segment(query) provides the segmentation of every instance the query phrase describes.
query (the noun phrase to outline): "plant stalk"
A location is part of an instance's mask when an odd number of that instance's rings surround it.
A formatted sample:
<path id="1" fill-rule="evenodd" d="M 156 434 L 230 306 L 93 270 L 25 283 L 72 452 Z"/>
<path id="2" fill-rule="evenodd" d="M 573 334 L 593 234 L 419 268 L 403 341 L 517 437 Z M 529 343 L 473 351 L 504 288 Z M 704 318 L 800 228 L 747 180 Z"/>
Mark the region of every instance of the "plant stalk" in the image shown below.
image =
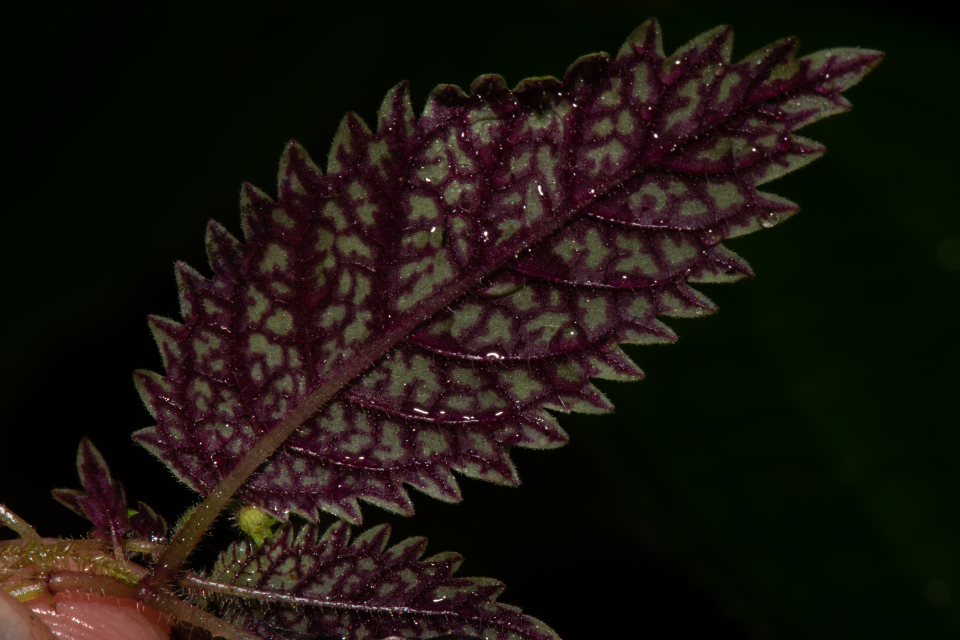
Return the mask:
<path id="1" fill-rule="evenodd" d="M 138 595 L 140 600 L 159 611 L 172 615 L 178 622 L 208 630 L 213 636 L 224 638 L 228 640 L 262 640 L 260 637 L 199 608 L 189 604 L 177 597 L 164 591 L 155 590 L 148 588 L 141 588 Z"/>
<path id="2" fill-rule="evenodd" d="M 26 541 L 32 543 L 43 543 L 43 539 L 39 535 L 33 527 L 4 505 L 0 504 L 0 524 L 10 528 L 21 536 Z"/>

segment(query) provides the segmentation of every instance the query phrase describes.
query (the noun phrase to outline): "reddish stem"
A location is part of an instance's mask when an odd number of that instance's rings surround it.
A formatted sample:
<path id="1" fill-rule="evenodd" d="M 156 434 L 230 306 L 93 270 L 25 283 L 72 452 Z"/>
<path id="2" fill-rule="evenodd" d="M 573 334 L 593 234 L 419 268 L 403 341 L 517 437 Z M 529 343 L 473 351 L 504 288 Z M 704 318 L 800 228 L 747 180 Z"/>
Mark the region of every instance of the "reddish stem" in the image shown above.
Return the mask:
<path id="1" fill-rule="evenodd" d="M 38 543 L 43 541 L 35 529 L 28 523 L 11 510 L 0 503 L 0 526 L 5 526 L 10 528 L 20 535 L 25 540 L 32 543 Z"/>
<path id="2" fill-rule="evenodd" d="M 127 584 L 108 576 L 100 575 L 92 575 L 87 573 L 72 571 L 59 571 L 51 575 L 47 582 L 48 589 L 53 592 L 72 590 L 99 593 L 105 596 L 113 596 L 127 598 L 136 598 L 138 590 L 136 585 Z"/>
<path id="3" fill-rule="evenodd" d="M 165 591 L 158 591 L 145 587 L 139 590 L 138 599 L 157 610 L 173 616 L 178 622 L 207 630 L 216 637 L 221 637 L 227 640 L 262 640 L 258 636 L 196 607 Z"/>

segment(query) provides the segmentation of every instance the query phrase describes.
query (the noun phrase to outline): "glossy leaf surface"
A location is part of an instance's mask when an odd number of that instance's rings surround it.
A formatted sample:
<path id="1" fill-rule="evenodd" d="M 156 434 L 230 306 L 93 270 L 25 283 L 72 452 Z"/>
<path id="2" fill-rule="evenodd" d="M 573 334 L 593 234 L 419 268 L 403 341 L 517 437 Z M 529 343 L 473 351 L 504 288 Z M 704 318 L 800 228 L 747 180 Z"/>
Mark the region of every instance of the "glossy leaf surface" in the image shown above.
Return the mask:
<path id="1" fill-rule="evenodd" d="M 350 542 L 350 527 L 342 520 L 332 526 L 321 536 L 315 525 L 304 526 L 297 534 L 289 524 L 256 552 L 248 542 L 233 544 L 220 558 L 208 579 L 236 589 L 222 592 L 227 595 L 226 618 L 246 626 L 266 638 L 282 638 L 287 633 L 324 635 L 355 640 L 385 638 L 389 636 L 422 637 L 451 634 L 486 638 L 490 640 L 553 640 L 557 635 L 541 621 L 522 614 L 518 608 L 495 602 L 504 585 L 491 579 L 453 577 L 462 559 L 452 552 L 421 559 L 427 542 L 422 538 L 408 538 L 387 549 L 389 526 L 374 526 Z"/>
<path id="2" fill-rule="evenodd" d="M 686 283 L 730 281 L 751 273 L 747 264 L 719 241 L 773 225 L 798 209 L 789 201 L 757 191 L 757 186 L 814 160 L 824 148 L 791 132 L 849 106 L 840 94 L 878 63 L 879 53 L 841 48 L 795 59 L 796 41 L 782 40 L 733 65 L 730 61 L 731 33 L 725 27 L 703 34 L 669 57 L 663 55 L 658 24 L 652 21 L 635 30 L 613 61 L 602 53 L 578 59 L 562 80 L 536 77 L 508 90 L 500 76 L 479 77 L 468 95 L 451 85 L 435 88 L 420 119 L 413 117 L 405 84 L 387 93 L 375 132 L 351 113 L 340 126 L 323 173 L 294 142 L 281 159 L 278 202 L 249 186 L 242 191 L 243 244 L 213 222 L 207 234 L 212 280 L 181 264 L 177 269 L 184 323 L 154 317 L 150 323 L 164 358 L 167 374 L 138 373 L 137 386 L 158 424 L 135 435 L 193 489 L 206 494 L 255 442 L 341 370 L 363 371 L 297 431 L 241 491 L 242 498 L 281 517 L 293 510 L 313 519 L 320 509 L 360 522 L 359 498 L 400 513 L 413 512 L 404 483 L 445 501 L 461 499 L 453 472 L 512 485 L 519 481 L 506 452 L 513 445 L 546 449 L 564 444 L 566 436 L 549 411 L 604 412 L 613 408 L 587 378 L 636 379 L 642 375 L 616 345 L 674 340 L 657 316 L 698 316 L 715 308 Z"/>

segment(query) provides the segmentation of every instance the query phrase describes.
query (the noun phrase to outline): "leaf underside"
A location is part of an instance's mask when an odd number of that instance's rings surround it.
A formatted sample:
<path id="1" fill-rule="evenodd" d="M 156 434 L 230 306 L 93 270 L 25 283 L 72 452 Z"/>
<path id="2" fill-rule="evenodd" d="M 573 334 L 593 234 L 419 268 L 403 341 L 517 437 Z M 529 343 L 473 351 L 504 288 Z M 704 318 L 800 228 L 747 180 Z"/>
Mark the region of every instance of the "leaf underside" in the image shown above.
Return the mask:
<path id="1" fill-rule="evenodd" d="M 453 577 L 463 558 L 451 552 L 422 559 L 427 540 L 411 537 L 387 549 L 389 525 L 374 526 L 350 542 L 350 526 L 339 520 L 321 536 L 315 524 L 309 524 L 296 533 L 291 525 L 285 525 L 274 539 L 255 552 L 248 542 L 234 543 L 218 560 L 208 580 L 239 588 L 240 593 L 222 602 L 226 620 L 243 625 L 265 638 L 284 637 L 276 628 L 290 632 L 346 638 L 426 637 L 454 634 L 497 640 L 556 640 L 556 633 L 542 622 L 521 613 L 516 607 L 495 602 L 504 585 L 492 579 Z"/>
<path id="2" fill-rule="evenodd" d="M 281 157 L 278 201 L 247 184 L 241 192 L 243 243 L 211 221 L 206 242 L 214 276 L 208 279 L 184 264 L 177 265 L 183 323 L 156 317 L 150 321 L 167 373 L 137 372 L 136 384 L 157 424 L 134 435 L 193 489 L 206 495 L 254 444 L 336 373 L 360 362 L 365 371 L 301 426 L 241 489 L 240 497 L 282 518 L 292 511 L 314 520 L 321 509 L 353 522 L 361 521 L 358 498 L 406 515 L 414 510 L 404 483 L 442 500 L 459 501 L 461 492 L 451 471 L 500 483 L 518 484 L 508 447 L 552 448 L 568 440 L 550 411 L 606 412 L 613 408 L 587 378 L 634 380 L 643 376 L 617 345 L 665 342 L 676 338 L 657 316 L 697 316 L 715 307 L 687 283 L 732 281 L 752 271 L 720 241 L 773 225 L 797 211 L 796 205 L 756 187 L 810 162 L 825 149 L 791 131 L 850 106 L 841 95 L 879 62 L 880 53 L 840 48 L 795 59 L 796 40 L 785 38 L 731 65 L 729 28 L 711 30 L 665 58 L 656 21 L 638 27 L 613 61 L 601 53 L 575 61 L 562 80 L 534 77 L 509 90 L 498 75 L 478 77 L 468 95 L 452 85 L 435 88 L 420 119 L 414 117 L 405 83 L 386 94 L 375 133 L 353 113 L 343 118 L 323 173 L 295 142 Z M 391 348 L 378 351 L 369 345 L 380 336 L 394 336 Z"/>

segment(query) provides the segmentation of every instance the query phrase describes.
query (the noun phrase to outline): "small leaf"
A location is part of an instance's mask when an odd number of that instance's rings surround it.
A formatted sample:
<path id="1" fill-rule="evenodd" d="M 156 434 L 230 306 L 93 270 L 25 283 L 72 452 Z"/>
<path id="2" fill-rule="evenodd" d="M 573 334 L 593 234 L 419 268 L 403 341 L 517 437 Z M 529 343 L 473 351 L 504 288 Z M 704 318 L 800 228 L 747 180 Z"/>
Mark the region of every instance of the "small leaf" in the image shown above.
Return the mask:
<path id="1" fill-rule="evenodd" d="M 71 489 L 56 489 L 52 491 L 53 497 L 65 506 L 93 523 L 96 535 L 109 542 L 116 549 L 121 549 L 121 538 L 133 533 L 137 538 L 155 541 L 163 538 L 166 531 L 166 525 L 162 518 L 141 501 L 138 512 L 128 509 L 122 484 L 113 479 L 105 460 L 89 439 L 83 438 L 78 450 L 77 465 L 83 491 Z"/>
<path id="2" fill-rule="evenodd" d="M 138 502 L 138 511 L 129 516 L 130 529 L 136 538 L 156 542 L 160 542 L 165 539 L 167 528 L 165 520 L 150 507 L 142 502 Z"/>
<path id="3" fill-rule="evenodd" d="M 55 498 L 69 508 L 89 519 L 93 524 L 97 535 L 110 542 L 116 550 L 120 548 L 120 539 L 129 531 L 129 522 L 127 514 L 127 504 L 122 485 L 118 482 L 114 481 L 102 456 L 89 439 L 83 437 L 78 451 L 77 466 L 82 486 L 86 492 L 64 489 L 57 489 L 52 492 Z"/>
<path id="4" fill-rule="evenodd" d="M 243 243 L 214 222 L 208 228 L 207 249 L 214 276 L 209 280 L 184 264 L 177 265 L 183 323 L 153 317 L 149 323 L 163 356 L 166 375 L 139 371 L 136 386 L 158 424 L 134 435 L 190 487 L 206 495 L 263 436 L 279 426 L 298 428 L 240 491 L 241 498 L 281 518 L 294 511 L 314 520 L 320 509 L 359 523 L 359 498 L 404 515 L 414 510 L 404 484 L 446 501 L 460 501 L 460 488 L 452 472 L 505 484 L 520 483 L 507 453 L 510 447 L 553 448 L 568 440 L 551 412 L 607 412 L 613 407 L 588 379 L 636 380 L 643 375 L 618 346 L 675 340 L 659 316 L 696 317 L 716 309 L 687 283 L 729 282 L 753 271 L 721 241 L 774 225 L 797 211 L 797 205 L 756 188 L 821 156 L 824 147 L 792 133 L 804 125 L 849 108 L 841 93 L 877 65 L 880 53 L 840 48 L 796 59 L 796 39 L 780 40 L 733 65 L 729 27 L 704 33 L 667 58 L 655 20 L 633 32 L 614 60 L 599 53 L 576 60 L 563 79 L 529 78 L 510 91 L 500 76 L 480 76 L 467 94 L 449 84 L 434 89 L 419 120 L 413 115 L 405 83 L 388 92 L 374 132 L 354 113 L 342 119 L 323 172 L 296 142 L 281 157 L 278 201 L 248 185 L 241 192 Z M 303 406 L 320 408 L 289 426 L 283 422 Z"/>
<path id="5" fill-rule="evenodd" d="M 233 544 L 217 561 L 207 585 L 226 587 L 216 590 L 229 597 L 224 617 L 268 637 L 286 637 L 285 633 L 271 635 L 271 627 L 277 626 L 298 634 L 319 634 L 348 639 L 429 636 L 454 634 L 485 638 L 489 640 L 556 640 L 556 634 L 540 621 L 522 614 L 518 608 L 495 602 L 504 585 L 486 578 L 458 578 L 453 576 L 462 559 L 458 554 L 445 553 L 421 560 L 427 542 L 422 538 L 409 538 L 387 549 L 389 530 L 387 524 L 371 528 L 350 542 L 350 528 L 343 520 L 331 526 L 321 537 L 314 524 L 304 526 L 297 534 L 288 523 L 257 552 L 246 542 Z"/>

